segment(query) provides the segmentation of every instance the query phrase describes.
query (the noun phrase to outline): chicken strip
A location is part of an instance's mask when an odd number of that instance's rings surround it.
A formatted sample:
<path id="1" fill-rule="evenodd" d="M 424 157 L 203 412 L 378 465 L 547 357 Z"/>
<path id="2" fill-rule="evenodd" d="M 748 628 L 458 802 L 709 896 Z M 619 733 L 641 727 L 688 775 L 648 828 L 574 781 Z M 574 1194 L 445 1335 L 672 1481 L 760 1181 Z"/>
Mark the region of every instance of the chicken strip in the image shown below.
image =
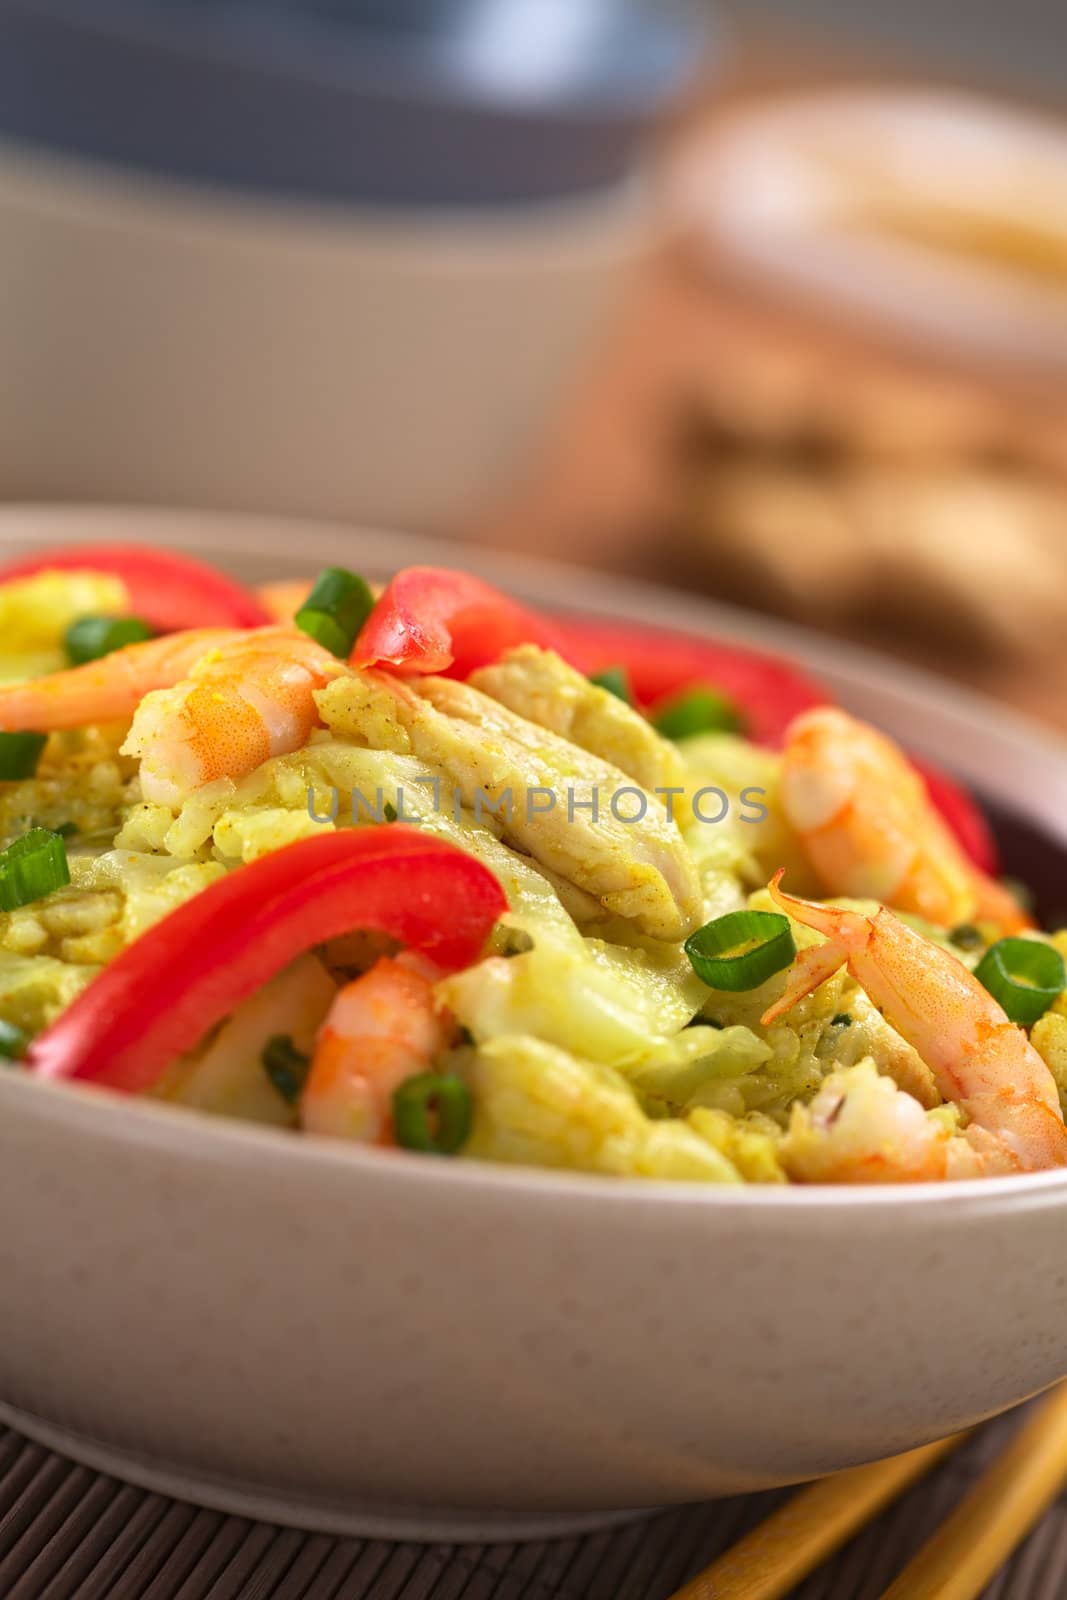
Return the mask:
<path id="1" fill-rule="evenodd" d="M 338 733 L 416 756 L 453 785 L 462 805 L 493 821 L 505 841 L 532 857 L 551 874 L 594 898 L 607 913 L 632 921 L 637 930 L 657 940 L 684 939 L 703 920 L 699 877 L 680 833 L 657 800 L 611 764 L 531 722 L 467 684 L 435 677 L 409 681 L 375 671 L 357 672 L 327 687 L 317 702 L 323 719 Z M 452 803 L 445 783 L 441 804 Z"/>
<path id="2" fill-rule="evenodd" d="M 596 686 L 553 651 L 524 644 L 506 653 L 498 662 L 470 674 L 469 683 L 523 717 L 614 765 L 648 791 L 686 784 L 686 766 L 676 747 L 657 732 L 647 719 L 613 693 Z"/>

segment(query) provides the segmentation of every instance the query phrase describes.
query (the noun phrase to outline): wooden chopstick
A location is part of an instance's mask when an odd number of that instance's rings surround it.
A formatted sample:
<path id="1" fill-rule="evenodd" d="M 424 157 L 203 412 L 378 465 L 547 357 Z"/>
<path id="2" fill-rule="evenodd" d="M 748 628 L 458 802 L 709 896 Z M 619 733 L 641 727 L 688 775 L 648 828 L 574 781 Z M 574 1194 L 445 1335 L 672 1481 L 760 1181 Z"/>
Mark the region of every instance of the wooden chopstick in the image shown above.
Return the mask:
<path id="1" fill-rule="evenodd" d="M 1067 1480 L 1067 1381 L 1056 1388 L 935 1534 L 883 1595 L 881 1600 L 973 1600 L 1039 1519 Z M 916 1450 L 821 1480 L 803 1490 L 673 1595 L 669 1600 L 780 1600 L 863 1525 L 970 1435 L 961 1433 Z"/>
<path id="2" fill-rule="evenodd" d="M 1067 1383 L 1058 1386 L 933 1536 L 885 1592 L 881 1600 L 974 1600 L 1056 1497 L 1067 1478 Z"/>
<path id="3" fill-rule="evenodd" d="M 964 1432 L 903 1454 L 846 1471 L 801 1489 L 790 1500 L 673 1595 L 669 1600 L 779 1600 L 851 1537 L 851 1535 L 970 1435 Z"/>

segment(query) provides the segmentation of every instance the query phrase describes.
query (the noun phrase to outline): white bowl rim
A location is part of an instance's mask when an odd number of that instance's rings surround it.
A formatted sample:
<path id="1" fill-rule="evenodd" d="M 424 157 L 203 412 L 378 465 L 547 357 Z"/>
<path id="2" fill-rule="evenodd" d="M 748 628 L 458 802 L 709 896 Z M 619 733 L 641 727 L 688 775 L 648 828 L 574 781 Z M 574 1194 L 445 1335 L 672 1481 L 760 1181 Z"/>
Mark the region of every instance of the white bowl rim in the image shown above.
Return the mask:
<path id="1" fill-rule="evenodd" d="M 294 1174 L 354 1169 L 377 1185 L 423 1183 L 438 1191 L 442 1180 L 490 1200 L 502 1191 L 546 1202 L 575 1199 L 611 1206 L 628 1206 L 647 1200 L 657 1206 L 711 1207 L 717 1210 L 803 1211 L 804 1215 L 860 1206 L 866 1214 L 907 1206 L 965 1207 L 969 1221 L 991 1204 L 998 1211 L 1009 1197 L 1015 1209 L 1027 1210 L 1062 1203 L 1067 1191 L 1067 1170 L 1017 1174 L 995 1178 L 913 1183 L 856 1185 L 712 1184 L 690 1179 L 646 1179 L 481 1161 L 436 1158 L 400 1150 L 379 1150 L 328 1138 L 315 1139 L 267 1126 L 155 1100 L 129 1097 L 99 1086 L 35 1080 L 14 1070 L 0 1081 L 0 1102 L 9 1116 L 22 1095 L 34 1095 L 38 1112 L 47 1104 L 40 1096 L 53 1097 L 54 1118 L 72 1132 L 124 1141 L 127 1136 L 140 1145 L 197 1164 L 253 1165 L 260 1171 L 268 1158 Z"/>
<path id="2" fill-rule="evenodd" d="M 525 1194 L 532 1202 L 580 1199 L 583 1204 L 676 1206 L 810 1215 L 858 1205 L 867 1214 L 908 1206 L 964 1207 L 969 1220 L 989 1207 L 1027 1210 L 1060 1203 L 1067 1192 L 1067 1169 L 947 1182 L 855 1185 L 715 1185 L 692 1180 L 644 1179 L 479 1161 L 456 1161 L 399 1151 L 382 1152 L 339 1140 L 303 1138 L 291 1132 L 149 1099 L 133 1098 L 96 1086 L 35 1080 L 16 1070 L 0 1073 L 0 1104 L 33 1095 L 35 1108 L 52 1116 L 91 1136 L 122 1138 L 126 1133 L 137 1142 L 192 1161 L 262 1164 L 268 1157 L 299 1173 L 352 1168 L 382 1183 L 462 1184 L 470 1192 Z M 594 585 L 605 596 L 601 615 L 688 631 L 712 627 L 720 637 L 790 656 L 790 644 L 811 661 L 825 660 L 826 670 L 875 684 L 888 673 L 914 690 L 935 694 L 940 706 L 969 723 L 977 721 L 1061 764 L 1067 781 L 1067 746 L 1040 727 L 978 695 L 859 647 L 819 639 L 801 626 L 769 620 L 714 601 L 700 601 L 656 587 L 579 568 L 422 537 L 293 517 L 133 507 L 0 506 L 0 552 L 5 544 L 42 545 L 107 538 L 109 543 L 140 542 L 150 522 L 177 547 L 206 554 L 264 556 L 264 530 L 302 529 L 304 542 L 277 547 L 300 550 L 312 567 L 315 559 L 307 534 L 327 542 L 356 537 L 378 543 L 385 567 L 418 561 L 463 565 L 462 555 L 483 572 L 495 568 L 532 596 L 549 595 L 560 585 Z M 226 528 L 227 547 L 204 533 L 205 525 Z"/>

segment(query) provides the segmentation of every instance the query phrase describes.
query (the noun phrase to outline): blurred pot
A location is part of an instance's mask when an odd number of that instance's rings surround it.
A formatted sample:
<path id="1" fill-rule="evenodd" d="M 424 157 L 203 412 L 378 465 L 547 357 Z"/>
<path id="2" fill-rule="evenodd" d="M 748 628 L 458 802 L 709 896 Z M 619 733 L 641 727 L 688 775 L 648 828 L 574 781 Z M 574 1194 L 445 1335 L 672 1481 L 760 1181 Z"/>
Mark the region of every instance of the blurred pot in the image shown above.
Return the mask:
<path id="1" fill-rule="evenodd" d="M 318 514 L 419 526 L 453 525 L 513 476 L 537 441 L 649 234 L 638 150 L 652 120 L 695 69 L 708 36 L 686 4 L 593 0 L 321 1 L 280 7 L 111 0 L 88 9 L 69 0 L 8 0 L 0 12 L 0 455 L 0 495 L 167 501 Z"/>

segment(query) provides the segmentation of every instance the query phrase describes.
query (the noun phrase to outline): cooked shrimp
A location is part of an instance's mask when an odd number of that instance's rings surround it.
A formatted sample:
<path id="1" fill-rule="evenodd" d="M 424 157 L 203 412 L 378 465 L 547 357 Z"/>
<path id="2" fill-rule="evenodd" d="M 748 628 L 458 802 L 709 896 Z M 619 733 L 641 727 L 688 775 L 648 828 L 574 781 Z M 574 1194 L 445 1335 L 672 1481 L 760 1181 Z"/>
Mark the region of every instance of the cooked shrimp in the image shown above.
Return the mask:
<path id="1" fill-rule="evenodd" d="M 793 1105 L 789 1128 L 777 1152 L 786 1171 L 794 1181 L 848 1183 L 930 1181 L 1002 1175 L 1021 1170 L 1024 1163 L 1001 1140 L 974 1124 L 956 1133 L 942 1120 L 927 1115 L 919 1102 L 883 1075 L 869 1059 L 829 1075 L 808 1105 Z"/>
<path id="2" fill-rule="evenodd" d="M 382 959 L 339 992 L 318 1035 L 311 1070 L 300 1102 L 301 1125 L 308 1131 L 384 1145 L 395 1144 L 392 1116 L 392 1096 L 405 1079 L 430 1069 L 437 1054 L 449 1045 L 454 1029 L 435 1008 L 432 973 L 429 964 L 409 955 Z"/>
<path id="3" fill-rule="evenodd" d="M 766 1026 L 844 965 L 889 1022 L 915 1048 L 931 1068 L 944 1099 L 954 1102 L 1027 1170 L 1067 1165 L 1067 1138 L 1053 1076 L 1023 1029 L 1011 1023 L 991 995 L 956 957 L 916 933 L 884 907 L 871 916 L 790 896 L 780 890 L 778 873 L 770 886 L 771 896 L 784 913 L 824 935 L 827 942 L 800 952 L 782 996 L 761 1018 Z"/>
<path id="4" fill-rule="evenodd" d="M 268 758 L 301 749 L 320 720 L 313 693 L 347 668 L 327 650 L 295 628 L 270 627 L 230 634 L 219 646 L 195 661 L 184 678 L 145 696 L 136 710 L 123 752 L 141 757 L 141 784 L 145 800 L 173 806 L 202 785 L 221 777 L 241 778 Z"/>
<path id="5" fill-rule="evenodd" d="M 788 730 L 783 758 L 781 788 L 782 806 L 827 894 L 873 899 L 947 927 L 978 920 L 992 920 L 1011 933 L 1031 925 L 1012 895 L 970 861 L 930 800 L 921 777 L 894 742 L 870 726 L 835 708 L 820 707 L 795 719 Z"/>
<path id="6" fill-rule="evenodd" d="M 129 645 L 98 660 L 32 680 L 0 685 L 0 730 L 7 732 L 29 731 L 50 732 L 129 718 L 146 694 L 181 681 L 200 658 L 210 651 L 226 646 L 236 637 L 246 637 L 232 629 L 208 629 L 187 631 Z"/>

